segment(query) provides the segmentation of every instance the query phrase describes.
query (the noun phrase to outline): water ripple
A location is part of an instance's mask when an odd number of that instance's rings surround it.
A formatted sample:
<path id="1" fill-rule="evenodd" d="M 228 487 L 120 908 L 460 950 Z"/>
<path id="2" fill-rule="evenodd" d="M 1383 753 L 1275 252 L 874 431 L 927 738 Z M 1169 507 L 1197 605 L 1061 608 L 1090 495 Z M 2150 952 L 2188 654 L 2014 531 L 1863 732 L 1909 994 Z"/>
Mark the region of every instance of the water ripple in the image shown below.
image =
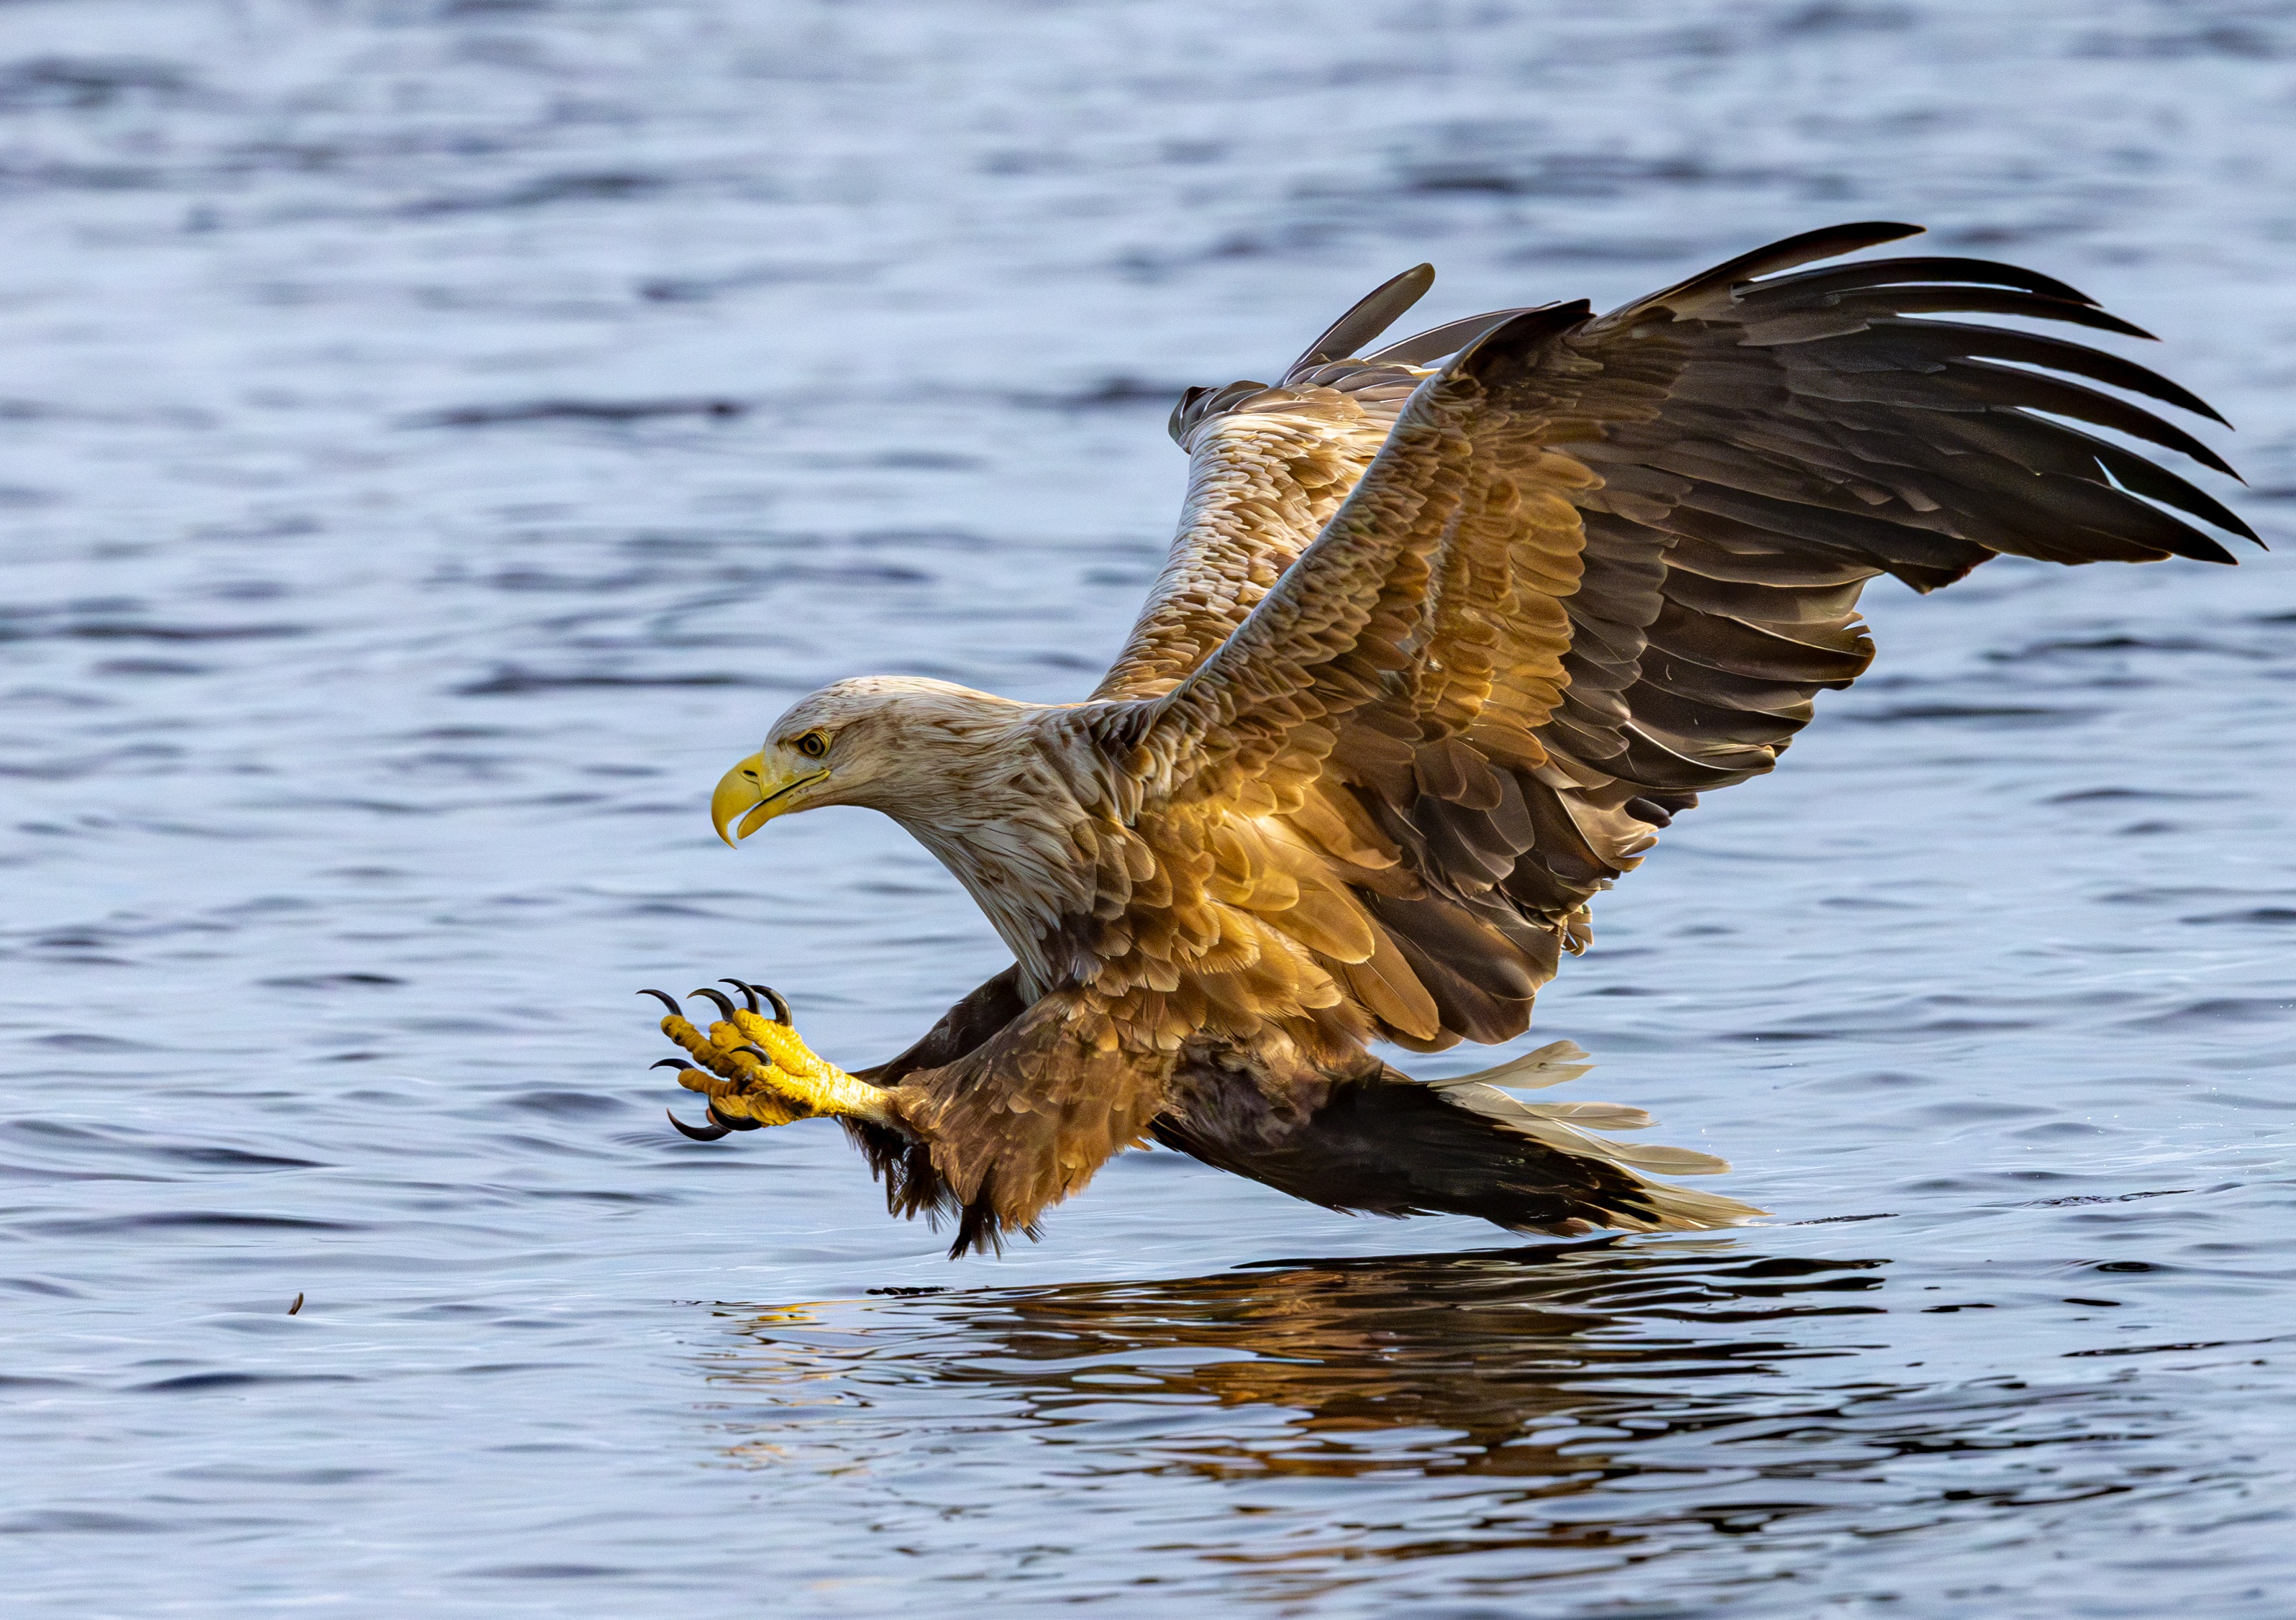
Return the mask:
<path id="1" fill-rule="evenodd" d="M 2277 1615 L 2286 1588 L 2296 1015 L 2282 947 L 2296 903 L 2285 777 L 2296 449 L 2284 291 L 2296 199 L 2287 7 L 1769 0 L 1471 7 L 728 4 L 12 4 L 0 62 L 6 599 L 0 606 L 0 1276 L 10 1613 L 452 1616 L 939 1610 L 1418 1615 Z M 1938 251 L 2024 258 L 2163 335 L 2154 361 L 2239 421 L 2240 507 L 2278 548 L 2235 570 L 1989 567 L 1935 597 L 1873 589 L 1877 673 L 1821 710 L 1776 777 L 1711 797 L 1598 908 L 1599 940 L 1542 998 L 1541 1027 L 1597 1053 L 1588 1094 L 1648 1105 L 1775 1220 L 1728 1237 L 1527 1246 L 1472 1223 L 1350 1221 L 1156 1152 L 1123 1156 L 1025 1253 L 950 1266 L 932 1233 L 890 1221 L 836 1131 L 805 1125 L 705 1147 L 673 1135 L 640 984 L 771 979 L 824 1049 L 856 1065 L 890 1055 L 1003 959 L 980 917 L 924 851 L 865 817 L 800 818 L 734 858 L 709 833 L 707 787 L 799 691 L 875 669 L 1062 702 L 1090 688 L 1157 572 L 1185 477 L 1160 420 L 1182 387 L 1266 374 L 1368 285 L 1433 259 L 1430 320 L 1560 297 L 1615 302 L 1769 236 L 1857 216 L 1928 219 Z"/>

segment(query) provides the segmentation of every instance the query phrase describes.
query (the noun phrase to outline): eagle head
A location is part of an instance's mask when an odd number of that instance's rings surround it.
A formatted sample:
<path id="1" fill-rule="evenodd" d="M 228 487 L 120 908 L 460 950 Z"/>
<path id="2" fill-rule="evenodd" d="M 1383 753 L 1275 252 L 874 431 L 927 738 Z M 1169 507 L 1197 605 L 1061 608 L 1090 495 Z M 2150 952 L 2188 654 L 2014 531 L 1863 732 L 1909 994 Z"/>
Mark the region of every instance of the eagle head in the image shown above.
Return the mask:
<path id="1" fill-rule="evenodd" d="M 780 815 L 833 804 L 875 809 L 909 825 L 937 822 L 993 775 L 996 757 L 1009 748 L 1025 704 L 945 682 L 920 678 L 868 677 L 835 682 L 800 700 L 773 724 L 762 750 L 739 761 L 718 784 L 711 801 L 712 823 L 729 846 Z"/>

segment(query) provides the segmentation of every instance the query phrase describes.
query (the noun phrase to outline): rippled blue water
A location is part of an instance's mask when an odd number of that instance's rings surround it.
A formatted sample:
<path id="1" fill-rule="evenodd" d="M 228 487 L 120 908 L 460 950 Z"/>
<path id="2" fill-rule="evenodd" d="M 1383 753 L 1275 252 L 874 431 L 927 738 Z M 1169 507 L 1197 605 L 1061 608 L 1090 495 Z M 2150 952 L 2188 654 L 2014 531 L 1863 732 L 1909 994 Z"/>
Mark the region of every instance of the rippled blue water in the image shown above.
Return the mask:
<path id="1" fill-rule="evenodd" d="M 922 850 L 861 814 L 800 818 L 733 856 L 709 835 L 706 790 L 793 693 L 846 672 L 915 670 L 1037 699 L 1077 695 L 1111 654 L 1162 549 L 1182 479 L 1161 416 L 1177 386 L 1269 373 L 1360 291 L 1423 257 L 1442 269 L 1429 318 L 1554 297 L 1625 298 L 1777 234 L 1845 218 L 1905 218 L 2072 280 L 2167 340 L 2154 358 L 2237 421 L 2245 510 L 2276 544 L 2295 538 L 2296 9 L 2284 4 L 957 4 L 559 0 L 66 0 L 0 6 L 0 1574 L 12 1615 L 545 1615 L 1237 1612 L 1328 1616 L 2279 1615 L 2291 1578 L 2296 880 L 2288 799 L 2296 597 L 2286 561 L 2059 572 L 2006 562 L 1933 600 L 1875 589 L 1880 672 L 1830 700 L 1782 773 L 1713 799 L 1598 910 L 1599 942 L 1544 999 L 1538 1039 L 1575 1036 L 1603 1061 L 1580 1091 L 1651 1106 L 1775 1219 L 1718 1238 L 1526 1247 L 1472 1221 L 1353 1222 L 1156 1152 L 1126 1156 L 1022 1252 L 949 1266 L 926 1229 L 894 1223 L 833 1130 L 804 1126 L 702 1147 L 670 1135 L 644 985 L 769 977 L 822 1048 L 854 1065 L 889 1054 L 1002 960 L 986 926 Z"/>

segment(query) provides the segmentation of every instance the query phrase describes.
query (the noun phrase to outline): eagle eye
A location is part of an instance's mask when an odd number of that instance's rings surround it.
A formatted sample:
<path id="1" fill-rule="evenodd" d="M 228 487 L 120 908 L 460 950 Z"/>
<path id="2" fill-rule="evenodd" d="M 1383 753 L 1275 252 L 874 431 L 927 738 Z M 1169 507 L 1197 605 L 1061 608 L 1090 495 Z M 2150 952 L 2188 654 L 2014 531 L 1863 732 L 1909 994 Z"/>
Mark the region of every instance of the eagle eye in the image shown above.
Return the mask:
<path id="1" fill-rule="evenodd" d="M 792 745 L 804 756 L 812 759 L 820 759 L 829 752 L 830 739 L 824 732 L 813 729 L 795 739 Z"/>

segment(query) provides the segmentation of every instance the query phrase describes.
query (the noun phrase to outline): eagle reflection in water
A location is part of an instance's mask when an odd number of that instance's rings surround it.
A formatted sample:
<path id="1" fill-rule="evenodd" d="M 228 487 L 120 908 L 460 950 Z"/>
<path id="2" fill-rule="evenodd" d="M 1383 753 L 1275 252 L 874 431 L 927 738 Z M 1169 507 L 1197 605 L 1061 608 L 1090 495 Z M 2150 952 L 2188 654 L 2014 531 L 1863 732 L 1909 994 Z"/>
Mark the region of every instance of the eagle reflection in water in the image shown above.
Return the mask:
<path id="1" fill-rule="evenodd" d="M 1181 1470 L 1217 1478 L 1286 1475 L 1342 1477 L 1392 1471 L 1524 1477 L 1568 1494 L 1628 1469 L 1606 1443 L 1743 1421 L 1746 1382 L 1770 1382 L 1783 1363 L 1841 1354 L 1843 1346 L 1802 1342 L 1792 1325 L 1809 1317 L 1884 1314 L 1866 1295 L 1882 1286 L 1878 1258 L 1761 1257 L 1724 1239 L 1686 1238 L 1632 1249 L 1611 1240 L 1403 1258 L 1271 1261 L 1208 1277 L 926 1293 L 921 1297 L 729 1310 L 736 1342 L 708 1355 L 704 1369 L 726 1410 L 734 1460 L 767 1461 L 830 1437 L 808 1427 L 812 1417 L 835 1416 L 837 1447 L 871 1444 L 851 1428 L 854 1404 L 877 1410 L 890 1453 L 918 1438 L 900 1410 L 922 1388 L 987 1397 L 1046 1443 L 1090 1447 L 1095 1468 Z"/>

